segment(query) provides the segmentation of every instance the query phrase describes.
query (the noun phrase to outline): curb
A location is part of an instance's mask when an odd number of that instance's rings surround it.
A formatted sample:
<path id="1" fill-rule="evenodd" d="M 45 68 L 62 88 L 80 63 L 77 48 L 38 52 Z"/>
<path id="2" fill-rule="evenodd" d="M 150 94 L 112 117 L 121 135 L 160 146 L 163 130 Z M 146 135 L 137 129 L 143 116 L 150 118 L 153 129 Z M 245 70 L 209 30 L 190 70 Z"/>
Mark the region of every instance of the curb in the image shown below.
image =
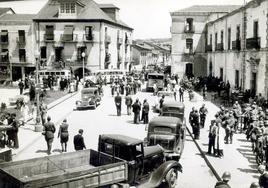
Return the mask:
<path id="1" fill-rule="evenodd" d="M 31 145 L 37 141 L 41 138 L 42 138 L 42 135 L 41 134 L 38 136 L 28 144 L 19 151 L 16 153 L 11 155 L 13 156 L 17 156 L 26 149 Z M 64 97 L 66 98 L 62 97 L 63 98 L 65 99 L 61 100 L 53 105 L 49 107 L 48 106 L 48 110 L 49 110 L 55 107 L 69 99 L 79 93 L 77 92 L 75 92 L 71 94 L 67 97 Z M 74 111 L 72 110 L 73 111 L 69 112 L 61 118 L 55 123 L 55 126 L 59 124 L 62 120 L 72 112 Z M 34 118 L 32 118 L 27 121 L 28 122 L 30 121 Z"/>
<path id="2" fill-rule="evenodd" d="M 216 170 L 210 162 L 205 154 L 202 150 L 198 143 L 194 138 L 187 125 L 186 127 L 188 132 L 194 142 L 198 149 L 201 154 L 201 155 L 212 172 L 217 180 L 220 181 L 222 180 L 220 176 L 219 175 Z"/>

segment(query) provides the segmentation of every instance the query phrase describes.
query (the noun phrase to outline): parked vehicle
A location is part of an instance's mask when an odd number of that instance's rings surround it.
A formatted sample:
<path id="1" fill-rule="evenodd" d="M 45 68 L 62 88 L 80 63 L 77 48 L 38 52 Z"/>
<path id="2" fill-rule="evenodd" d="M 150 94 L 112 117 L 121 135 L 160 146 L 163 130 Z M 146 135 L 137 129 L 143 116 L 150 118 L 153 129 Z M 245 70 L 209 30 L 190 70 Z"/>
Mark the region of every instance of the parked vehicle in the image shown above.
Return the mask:
<path id="1" fill-rule="evenodd" d="M 33 187 L 38 188 L 44 187 L 63 188 L 90 187 L 110 187 L 116 185 L 126 186 L 138 182 L 141 187 L 159 187 L 159 185 L 168 185 L 168 187 L 175 187 L 178 172 L 182 169 L 181 165 L 175 161 L 170 161 L 164 162 L 163 149 L 159 146 L 143 147 L 143 142 L 137 139 L 132 138 L 120 135 L 101 135 L 99 138 L 99 151 L 89 150 L 85 150 L 60 154 L 38 158 L 0 164 L 0 187 L 25 188 Z"/>
<path id="2" fill-rule="evenodd" d="M 158 90 L 162 90 L 164 87 L 164 74 L 158 73 L 149 73 L 147 77 L 148 79 L 148 81 L 146 87 L 146 91 L 153 91 L 153 87 L 155 83 L 156 85 L 158 89 Z"/>
<path id="3" fill-rule="evenodd" d="M 94 110 L 99 104 L 100 106 L 101 96 L 97 87 L 88 87 L 90 88 L 85 88 L 81 90 L 81 100 L 77 101 L 76 102 L 76 108 L 77 110 L 84 109 L 92 107 Z"/>
<path id="4" fill-rule="evenodd" d="M 159 91 L 157 94 L 157 99 L 155 101 L 154 105 L 152 107 L 153 111 L 158 113 L 159 111 L 160 113 L 161 108 L 160 110 L 160 106 L 159 102 L 162 97 L 162 96 L 166 96 L 165 97 L 164 101 L 166 102 L 171 101 L 175 101 L 174 96 L 174 92 L 164 91 Z"/>
<path id="5" fill-rule="evenodd" d="M 179 160 L 183 151 L 184 147 L 185 137 L 186 135 L 185 126 L 182 120 L 178 118 L 174 117 L 170 117 L 160 116 L 154 118 L 149 122 L 147 138 L 146 140 L 148 145 L 151 146 L 156 145 L 158 144 L 164 148 L 165 153 L 167 160 Z"/>
<path id="6" fill-rule="evenodd" d="M 65 78 L 67 79 L 71 77 L 71 71 L 69 70 L 60 70 L 54 69 L 50 70 L 46 69 L 44 70 L 40 70 L 38 71 L 39 79 L 42 80 L 43 80 L 44 76 L 46 78 L 48 78 L 48 76 L 55 76 L 61 78 Z M 36 75 L 36 72 L 35 73 Z"/>
<path id="7" fill-rule="evenodd" d="M 163 104 L 162 110 L 161 112 L 161 116 L 165 116 L 176 117 L 182 120 L 184 123 L 185 125 L 185 119 L 184 115 L 185 107 L 184 103 L 180 102 L 178 102 L 174 100 L 175 101 L 165 101 Z"/>
<path id="8" fill-rule="evenodd" d="M 182 172 L 182 166 L 176 161 L 166 161 L 163 148 L 159 145 L 144 147 L 143 141 L 141 140 L 121 135 L 107 134 L 109 135 L 101 135 L 99 138 L 99 151 L 106 153 L 127 161 L 128 165 L 128 178 L 127 182 L 131 185 L 135 184 L 137 182 L 141 182 L 141 187 L 157 187 L 161 185 L 164 185 L 168 187 L 175 187 L 178 175 L 178 171 Z"/>
<path id="9" fill-rule="evenodd" d="M 117 78 L 117 77 L 121 79 L 122 79 L 124 75 L 125 77 L 127 72 L 128 72 L 127 70 L 115 69 L 105 69 L 101 70 L 96 70 L 92 71 L 91 76 L 95 77 L 100 76 L 101 76 L 103 80 L 105 76 L 108 84 L 110 82 L 110 78 L 112 77 Z"/>

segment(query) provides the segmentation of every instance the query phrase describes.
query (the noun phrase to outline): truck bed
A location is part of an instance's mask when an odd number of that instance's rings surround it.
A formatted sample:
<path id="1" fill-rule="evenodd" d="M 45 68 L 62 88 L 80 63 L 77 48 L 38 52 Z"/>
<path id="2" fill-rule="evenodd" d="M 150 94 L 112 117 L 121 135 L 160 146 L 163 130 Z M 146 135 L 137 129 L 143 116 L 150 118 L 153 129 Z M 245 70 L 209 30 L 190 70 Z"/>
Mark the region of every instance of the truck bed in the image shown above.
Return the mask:
<path id="1" fill-rule="evenodd" d="M 103 153 L 92 150 L 84 150 L 75 152 L 56 155 L 26 160 L 0 164 L 0 187 L 6 187 L 19 188 L 28 186 L 36 188 L 43 187 L 63 188 L 72 187 L 98 187 L 124 181 L 127 179 L 127 164 L 126 162 Z"/>

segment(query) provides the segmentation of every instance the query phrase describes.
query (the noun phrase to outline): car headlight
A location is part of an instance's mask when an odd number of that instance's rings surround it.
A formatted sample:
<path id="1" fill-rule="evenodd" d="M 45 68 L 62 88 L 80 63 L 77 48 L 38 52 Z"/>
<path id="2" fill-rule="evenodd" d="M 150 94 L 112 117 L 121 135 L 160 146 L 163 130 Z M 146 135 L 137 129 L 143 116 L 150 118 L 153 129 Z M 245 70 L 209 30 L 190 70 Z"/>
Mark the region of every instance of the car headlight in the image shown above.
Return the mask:
<path id="1" fill-rule="evenodd" d="M 76 105 L 80 105 L 81 103 L 81 101 L 76 101 Z"/>

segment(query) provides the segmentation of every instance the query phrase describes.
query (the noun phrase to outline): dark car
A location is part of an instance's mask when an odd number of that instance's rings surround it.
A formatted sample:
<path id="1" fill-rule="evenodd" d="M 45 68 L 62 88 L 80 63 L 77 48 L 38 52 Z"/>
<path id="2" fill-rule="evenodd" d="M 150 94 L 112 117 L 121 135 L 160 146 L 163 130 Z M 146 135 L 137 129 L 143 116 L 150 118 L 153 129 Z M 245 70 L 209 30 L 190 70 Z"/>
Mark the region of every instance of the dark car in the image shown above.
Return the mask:
<path id="1" fill-rule="evenodd" d="M 172 161 L 164 162 L 166 161 L 163 148 L 159 145 L 144 147 L 142 140 L 137 139 L 122 135 L 114 134 L 108 134 L 104 135 L 99 135 L 99 151 L 127 161 L 128 161 L 128 182 L 132 185 L 138 182 L 143 183 L 140 181 L 145 181 L 146 177 L 148 181 L 144 183 L 143 187 L 157 187 L 161 184 L 166 184 L 170 187 L 175 187 L 178 174 L 177 173 L 182 170 L 181 166 L 177 161 Z M 147 176 L 151 174 L 151 177 Z"/>
<path id="2" fill-rule="evenodd" d="M 168 102 L 164 102 L 162 108 L 161 116 L 167 116 L 180 118 L 183 121 L 185 121 L 184 115 L 185 107 L 184 103 L 175 101 L 166 101 Z"/>
<path id="3" fill-rule="evenodd" d="M 99 93 L 99 91 L 97 87 L 92 87 L 88 88 L 85 88 L 81 90 L 81 100 L 77 101 L 76 102 L 76 108 L 77 110 L 82 109 L 90 108 L 91 107 L 95 109 L 99 104 L 100 106 L 101 97 Z"/>
<path id="4" fill-rule="evenodd" d="M 185 127 L 183 122 L 181 119 L 174 117 L 168 117 L 161 116 L 153 118 L 150 122 L 149 121 L 147 140 L 147 144 L 150 146 L 158 144 L 164 148 L 165 153 L 168 160 L 179 160 L 184 148 L 185 136 Z"/>

